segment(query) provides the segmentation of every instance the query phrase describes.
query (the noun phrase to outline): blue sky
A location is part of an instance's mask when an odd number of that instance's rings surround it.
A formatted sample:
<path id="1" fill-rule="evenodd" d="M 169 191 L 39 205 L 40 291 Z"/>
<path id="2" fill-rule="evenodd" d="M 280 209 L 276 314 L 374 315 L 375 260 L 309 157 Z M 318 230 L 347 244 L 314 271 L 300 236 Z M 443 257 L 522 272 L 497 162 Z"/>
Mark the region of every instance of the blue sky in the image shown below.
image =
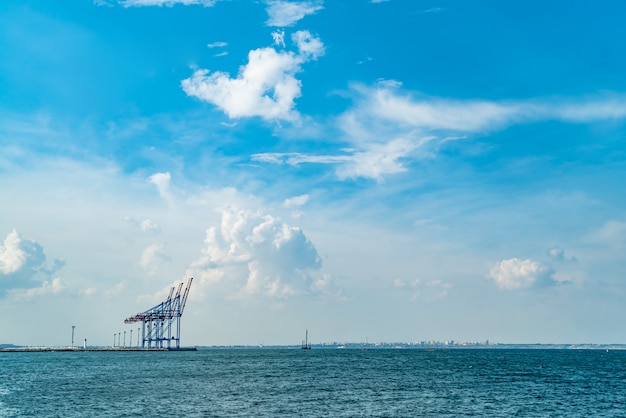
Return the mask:
<path id="1" fill-rule="evenodd" d="M 625 6 L 622 2 L 376 1 L 326 2 L 170 0 L 81 0 L 62 2 L 8 0 L 0 6 L 0 325 L 5 343 L 68 345 L 73 324 L 78 338 L 100 345 L 112 344 L 111 334 L 130 329 L 122 320 L 164 299 L 171 285 L 191 277 L 195 278 L 183 320 L 183 344 L 299 344 L 306 327 L 313 342 L 454 340 L 529 343 L 571 342 L 626 343 L 622 323 L 626 293 L 626 101 Z"/>

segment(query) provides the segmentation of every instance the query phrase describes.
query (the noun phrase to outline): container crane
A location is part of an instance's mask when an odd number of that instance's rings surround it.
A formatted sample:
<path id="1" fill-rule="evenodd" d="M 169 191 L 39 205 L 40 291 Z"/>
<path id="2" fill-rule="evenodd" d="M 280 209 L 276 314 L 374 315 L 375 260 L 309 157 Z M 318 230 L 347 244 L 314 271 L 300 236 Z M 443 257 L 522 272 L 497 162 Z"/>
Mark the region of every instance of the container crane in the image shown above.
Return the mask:
<path id="1" fill-rule="evenodd" d="M 125 325 L 138 322 L 142 322 L 142 348 L 164 348 L 171 349 L 174 341 L 176 350 L 180 348 L 180 326 L 181 318 L 189 293 L 193 278 L 189 278 L 186 287 L 182 291 L 183 283 L 182 281 L 175 290 L 175 286 L 171 288 L 166 300 L 155 306 L 143 312 L 130 317 L 124 320 Z"/>

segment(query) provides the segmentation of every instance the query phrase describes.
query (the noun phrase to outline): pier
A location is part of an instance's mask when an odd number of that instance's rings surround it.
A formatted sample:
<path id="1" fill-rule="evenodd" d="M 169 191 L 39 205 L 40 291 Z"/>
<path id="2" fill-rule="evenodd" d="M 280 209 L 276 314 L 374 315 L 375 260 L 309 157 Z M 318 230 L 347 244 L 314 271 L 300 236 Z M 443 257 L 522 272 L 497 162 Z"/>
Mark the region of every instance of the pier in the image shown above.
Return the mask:
<path id="1" fill-rule="evenodd" d="M 10 348 L 0 348 L 0 353 L 5 352 L 143 352 L 166 351 L 197 351 L 197 347 L 159 348 L 124 347 L 89 347 L 85 348 L 79 347 L 12 347 Z"/>

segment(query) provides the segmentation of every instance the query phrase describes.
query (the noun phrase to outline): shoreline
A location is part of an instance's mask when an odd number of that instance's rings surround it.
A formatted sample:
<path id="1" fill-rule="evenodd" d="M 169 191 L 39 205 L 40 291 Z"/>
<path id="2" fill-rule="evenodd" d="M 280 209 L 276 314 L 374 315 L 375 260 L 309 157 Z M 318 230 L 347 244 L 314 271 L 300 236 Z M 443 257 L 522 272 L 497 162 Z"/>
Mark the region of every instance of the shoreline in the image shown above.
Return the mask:
<path id="1" fill-rule="evenodd" d="M 345 344 L 313 344 L 312 348 L 318 350 L 346 349 L 351 350 L 380 350 L 397 349 L 433 351 L 437 350 L 581 350 L 626 351 L 626 344 L 494 344 L 484 345 L 480 344 L 472 345 L 416 344 L 397 343 L 393 344 L 371 344 L 347 343 Z M 262 346 L 244 345 L 214 345 L 210 346 L 192 346 L 176 348 L 152 348 L 130 347 L 74 347 L 67 346 L 61 347 L 33 346 L 24 346 L 0 347 L 0 353 L 5 352 L 113 352 L 180 351 L 227 350 L 237 349 L 246 350 L 252 349 L 265 350 L 277 349 L 300 350 L 301 346 L 291 345 Z"/>

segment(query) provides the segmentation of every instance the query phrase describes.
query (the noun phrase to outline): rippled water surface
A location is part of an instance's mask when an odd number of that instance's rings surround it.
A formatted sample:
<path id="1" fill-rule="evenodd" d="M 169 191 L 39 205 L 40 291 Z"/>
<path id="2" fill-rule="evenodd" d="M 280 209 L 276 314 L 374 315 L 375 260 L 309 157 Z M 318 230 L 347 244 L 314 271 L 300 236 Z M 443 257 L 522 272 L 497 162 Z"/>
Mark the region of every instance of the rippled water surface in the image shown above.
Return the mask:
<path id="1" fill-rule="evenodd" d="M 574 350 L 400 350 L 264 349 L 212 349 L 193 352 L 86 352 L 0 353 L 0 417 L 91 416 L 185 416 L 194 417 L 217 416 L 399 416 L 499 416 L 555 417 L 626 416 L 626 351 Z"/>

